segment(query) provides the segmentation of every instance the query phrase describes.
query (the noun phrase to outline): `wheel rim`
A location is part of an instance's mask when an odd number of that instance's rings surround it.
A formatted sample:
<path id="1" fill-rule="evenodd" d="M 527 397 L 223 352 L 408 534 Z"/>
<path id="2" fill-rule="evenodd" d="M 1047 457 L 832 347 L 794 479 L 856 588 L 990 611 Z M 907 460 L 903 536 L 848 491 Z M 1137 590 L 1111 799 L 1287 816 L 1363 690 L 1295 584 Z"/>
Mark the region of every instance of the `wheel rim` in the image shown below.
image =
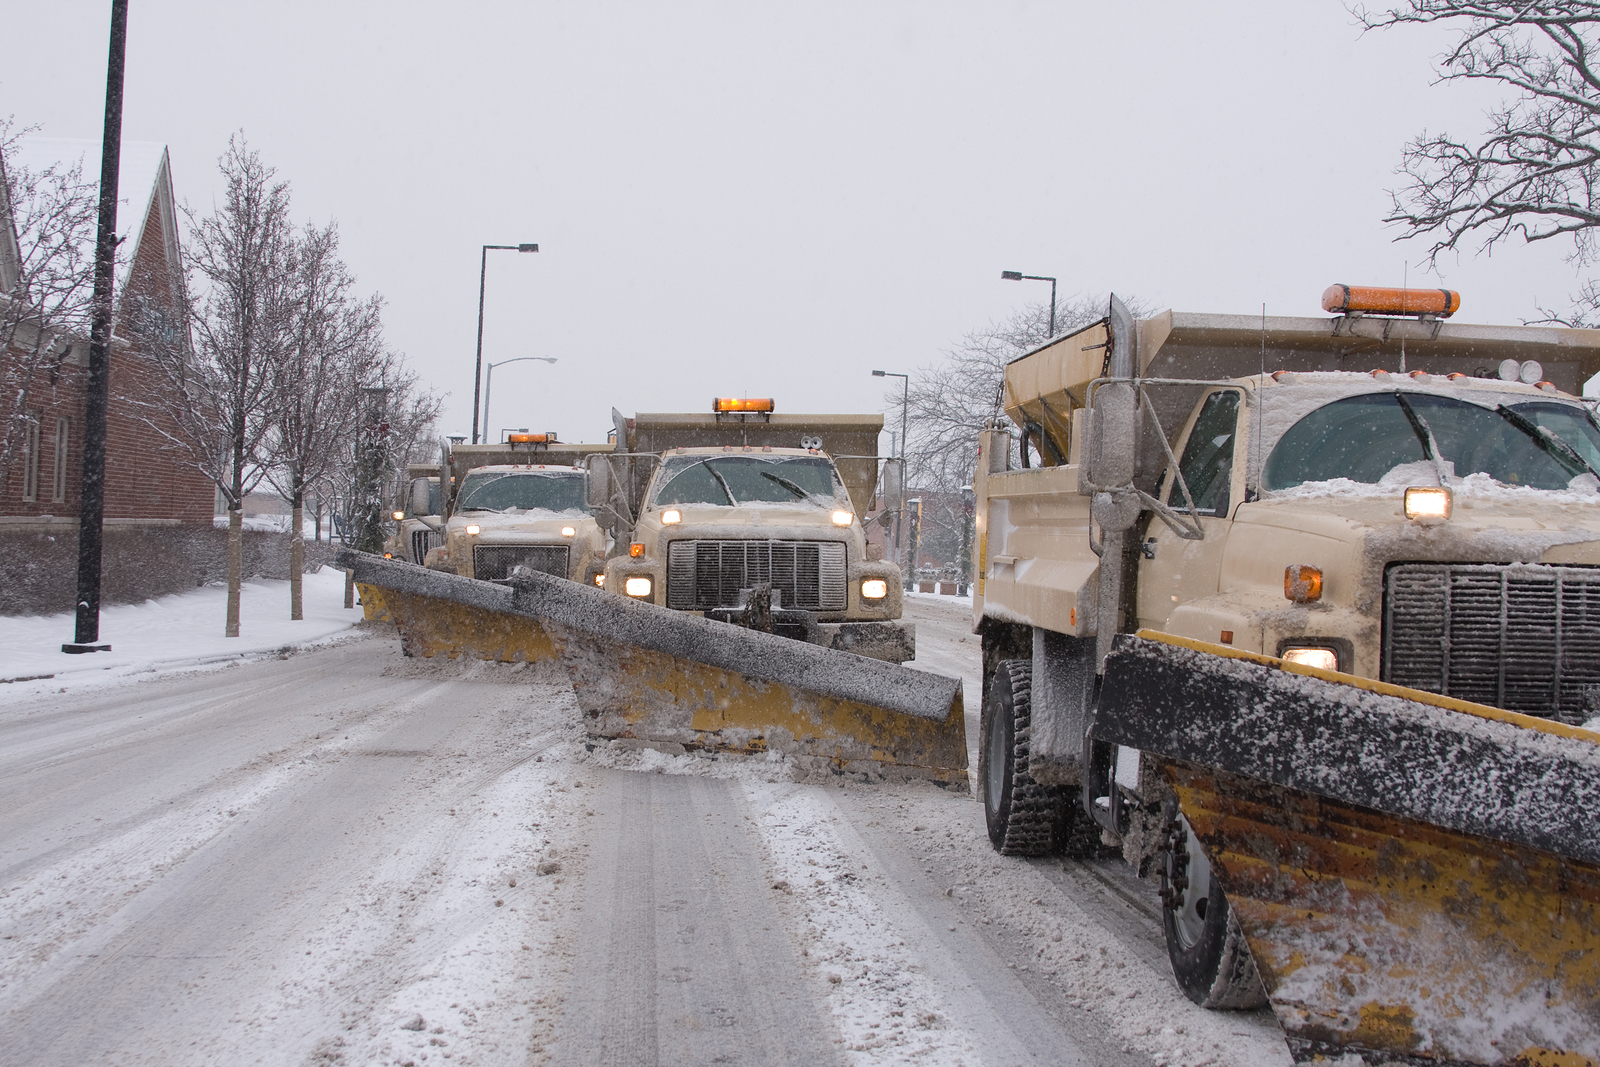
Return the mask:
<path id="1" fill-rule="evenodd" d="M 986 762 L 985 789 L 986 806 L 991 813 L 999 810 L 1006 780 L 1006 762 L 1004 748 L 1005 732 L 1001 717 L 1007 710 L 1002 702 L 996 701 L 991 717 L 986 744 L 988 755 Z"/>
<path id="2" fill-rule="evenodd" d="M 1174 914 L 1175 931 L 1184 950 L 1191 949 L 1202 941 L 1206 925 L 1206 912 L 1210 897 L 1210 867 L 1204 852 L 1186 819 L 1181 819 L 1186 862 L 1184 869 L 1186 883 Z"/>

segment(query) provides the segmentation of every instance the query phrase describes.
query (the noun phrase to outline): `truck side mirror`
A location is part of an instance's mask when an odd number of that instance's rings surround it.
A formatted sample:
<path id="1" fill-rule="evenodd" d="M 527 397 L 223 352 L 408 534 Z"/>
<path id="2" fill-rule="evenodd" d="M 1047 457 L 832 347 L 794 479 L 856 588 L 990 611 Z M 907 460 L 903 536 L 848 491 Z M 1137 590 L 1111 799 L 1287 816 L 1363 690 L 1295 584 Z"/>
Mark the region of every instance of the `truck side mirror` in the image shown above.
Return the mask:
<path id="1" fill-rule="evenodd" d="M 591 509 L 605 506 L 610 503 L 612 495 L 612 471 L 609 458 L 602 456 L 589 456 L 586 460 L 585 485 L 586 502 Z"/>
<path id="2" fill-rule="evenodd" d="M 431 486 L 428 478 L 416 478 L 410 483 L 408 509 L 410 516 L 420 516 L 430 514 L 430 508 Z"/>
<path id="3" fill-rule="evenodd" d="M 888 458 L 883 461 L 881 505 L 885 510 L 898 511 L 904 506 L 905 483 L 905 467 L 903 458 Z"/>

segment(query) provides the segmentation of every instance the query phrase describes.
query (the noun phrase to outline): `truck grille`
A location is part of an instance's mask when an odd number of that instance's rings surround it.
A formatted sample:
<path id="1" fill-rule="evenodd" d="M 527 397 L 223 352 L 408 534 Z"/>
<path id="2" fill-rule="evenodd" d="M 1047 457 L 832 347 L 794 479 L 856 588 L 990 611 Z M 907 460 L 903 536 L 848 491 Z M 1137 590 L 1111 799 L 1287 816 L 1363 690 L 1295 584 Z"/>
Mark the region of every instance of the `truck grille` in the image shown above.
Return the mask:
<path id="1" fill-rule="evenodd" d="M 411 534 L 412 562 L 422 565 L 431 546 L 430 539 L 430 530 L 417 530 Z"/>
<path id="2" fill-rule="evenodd" d="M 754 540 L 680 540 L 669 545 L 667 604 L 672 608 L 696 610 L 736 606 L 739 590 L 770 582 L 774 589 L 782 592 L 782 607 L 820 611 L 843 611 L 846 606 L 846 551 L 842 542 Z"/>
<path id="3" fill-rule="evenodd" d="M 480 545 L 474 547 L 474 574 L 479 580 L 506 581 L 517 566 L 563 578 L 569 577 L 568 561 L 569 550 L 567 545 L 528 545 L 500 546 Z"/>
<path id="4" fill-rule="evenodd" d="M 1590 707 L 1600 696 L 1600 568 L 1522 564 L 1401 563 L 1389 566 L 1386 575 L 1382 678 L 1388 682 L 1577 725 L 1595 713 Z"/>

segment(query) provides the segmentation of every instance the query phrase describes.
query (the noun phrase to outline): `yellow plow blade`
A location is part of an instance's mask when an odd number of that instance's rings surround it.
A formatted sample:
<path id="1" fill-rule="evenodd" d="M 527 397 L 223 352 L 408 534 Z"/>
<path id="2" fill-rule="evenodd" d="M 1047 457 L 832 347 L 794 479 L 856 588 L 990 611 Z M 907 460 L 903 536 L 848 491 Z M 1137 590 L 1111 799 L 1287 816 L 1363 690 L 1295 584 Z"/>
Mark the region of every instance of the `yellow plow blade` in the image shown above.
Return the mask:
<path id="1" fill-rule="evenodd" d="M 1296 1062 L 1600 1066 L 1600 826 L 1600 736 L 1562 724 L 1149 632 L 1119 640 L 1108 666 L 1092 733 L 1097 739 L 1140 749 L 1160 762 L 1238 917 Z"/>
<path id="2" fill-rule="evenodd" d="M 407 655 L 461 657 L 511 662 L 557 660 L 566 667 L 591 736 L 636 739 L 666 748 L 759 755 L 776 752 L 806 766 L 874 777 L 930 779 L 955 790 L 967 790 L 967 758 L 961 681 L 651 605 L 541 573 L 526 575 L 515 587 L 481 582 L 345 549 L 337 563 L 353 570 L 365 605 L 394 619 Z"/>

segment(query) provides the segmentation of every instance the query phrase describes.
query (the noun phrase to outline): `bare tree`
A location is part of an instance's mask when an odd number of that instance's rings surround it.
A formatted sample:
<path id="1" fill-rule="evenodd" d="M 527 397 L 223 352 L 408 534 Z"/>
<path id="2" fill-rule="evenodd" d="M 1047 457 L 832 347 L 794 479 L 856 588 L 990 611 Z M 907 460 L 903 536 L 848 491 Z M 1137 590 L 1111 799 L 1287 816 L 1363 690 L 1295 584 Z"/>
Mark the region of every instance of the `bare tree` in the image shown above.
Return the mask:
<path id="1" fill-rule="evenodd" d="M 338 256 L 337 228 L 332 224 L 323 229 L 308 226 L 294 242 L 293 331 L 272 366 L 268 396 L 269 426 L 263 443 L 266 478 L 291 504 L 290 559 L 290 619 L 303 619 L 302 579 L 304 568 L 303 520 L 305 499 L 312 487 L 332 474 L 345 442 L 356 429 L 362 386 L 385 361 L 382 348 L 381 297 L 353 298 L 354 279 Z"/>
<path id="2" fill-rule="evenodd" d="M 905 449 L 909 484 L 926 489 L 953 490 L 970 483 L 980 430 L 991 424 L 1009 428 L 1013 425 L 1003 410 L 1002 391 L 1005 365 L 1049 340 L 1050 305 L 1038 304 L 1025 307 L 1006 320 L 967 334 L 948 351 L 944 360 L 914 370 L 905 392 L 886 392 L 890 426 L 898 422 L 905 396 L 909 440 Z M 1058 303 L 1055 316 L 1057 336 L 1077 330 L 1106 316 L 1107 297 L 1087 294 Z M 1136 314 L 1146 313 L 1136 300 L 1128 302 Z"/>
<path id="3" fill-rule="evenodd" d="M 178 433 L 165 433 L 172 446 L 214 482 L 223 495 L 229 514 L 226 637 L 239 636 L 243 501 L 267 473 L 265 446 L 272 425 L 271 390 L 274 372 L 292 342 L 295 325 L 296 244 L 289 220 L 289 189 L 237 135 L 218 161 L 225 183 L 224 199 L 209 216 L 197 217 L 191 210 L 186 292 L 187 328 L 143 330 L 146 350 L 168 379 L 160 397 L 166 411 L 177 423 Z"/>
<path id="4" fill-rule="evenodd" d="M 0 485 L 6 484 L 12 465 L 31 435 L 35 418 L 30 414 L 30 398 L 40 382 L 55 383 L 74 339 L 87 339 L 93 283 L 93 252 L 98 203 L 98 182 L 82 178 L 81 162 L 53 164 L 37 170 L 14 162 L 19 141 L 34 129 L 15 129 L 10 118 L 0 120 Z"/>
<path id="5" fill-rule="evenodd" d="M 1487 113 L 1488 129 L 1467 140 L 1424 132 L 1405 146 L 1400 172 L 1410 181 L 1392 194 L 1393 208 L 1385 221 L 1405 227 L 1403 238 L 1430 237 L 1429 264 L 1467 244 L 1480 253 L 1515 235 L 1528 242 L 1572 238 L 1570 259 L 1581 268 L 1596 260 L 1595 226 L 1600 222 L 1600 72 L 1593 61 L 1600 42 L 1600 4 L 1589 0 L 1414 0 L 1376 13 L 1360 6 L 1352 10 L 1365 29 L 1436 23 L 1459 25 L 1460 35 L 1452 49 L 1438 60 L 1438 82 L 1487 81 L 1507 89 L 1509 100 Z M 1594 317 L 1597 295 L 1591 282 L 1577 299 L 1579 315 Z"/>

